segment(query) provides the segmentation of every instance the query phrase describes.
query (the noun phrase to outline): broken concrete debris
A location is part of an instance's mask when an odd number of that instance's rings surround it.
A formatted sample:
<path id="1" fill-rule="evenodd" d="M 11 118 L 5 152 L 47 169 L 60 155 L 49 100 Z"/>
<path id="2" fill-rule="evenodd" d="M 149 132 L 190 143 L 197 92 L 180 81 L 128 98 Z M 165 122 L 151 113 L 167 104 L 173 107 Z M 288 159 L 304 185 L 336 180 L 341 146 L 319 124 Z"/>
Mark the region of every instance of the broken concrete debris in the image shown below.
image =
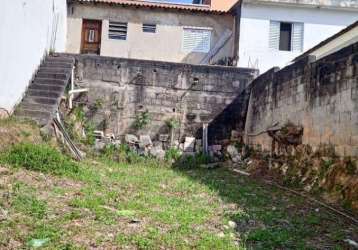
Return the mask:
<path id="1" fill-rule="evenodd" d="M 137 136 L 130 134 L 126 134 L 125 137 L 125 142 L 129 144 L 134 144 L 138 143 L 139 140 Z"/>
<path id="2" fill-rule="evenodd" d="M 147 148 L 152 146 L 153 144 L 151 139 L 149 135 L 140 135 L 139 138 L 139 148 Z"/>
<path id="3" fill-rule="evenodd" d="M 242 158 L 238 151 L 238 149 L 233 145 L 229 145 L 226 149 L 227 152 L 233 162 L 236 163 L 240 162 Z"/>
<path id="4" fill-rule="evenodd" d="M 195 143 L 196 139 L 193 137 L 185 137 L 185 139 L 183 149 L 184 152 L 194 152 L 195 147 Z"/>
<path id="5" fill-rule="evenodd" d="M 158 145 L 150 149 L 150 155 L 151 155 L 156 158 L 162 160 L 164 160 L 166 152 L 163 150 L 162 146 Z"/>

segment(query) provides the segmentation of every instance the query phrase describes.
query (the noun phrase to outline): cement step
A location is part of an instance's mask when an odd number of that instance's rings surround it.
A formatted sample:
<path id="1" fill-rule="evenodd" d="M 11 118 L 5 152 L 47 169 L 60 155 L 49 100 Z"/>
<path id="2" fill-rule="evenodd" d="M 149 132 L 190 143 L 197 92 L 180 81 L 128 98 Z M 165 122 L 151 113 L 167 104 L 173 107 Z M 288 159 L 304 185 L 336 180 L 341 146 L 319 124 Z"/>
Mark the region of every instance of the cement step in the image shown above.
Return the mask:
<path id="1" fill-rule="evenodd" d="M 15 115 L 19 118 L 22 119 L 29 119 L 33 120 L 41 126 L 43 126 L 47 124 L 49 120 L 50 120 L 53 118 L 53 114 L 49 113 L 51 112 L 46 112 L 33 110 L 29 110 L 21 109 L 23 110 L 19 110 L 15 111 Z"/>
<path id="2" fill-rule="evenodd" d="M 59 92 L 63 92 L 65 88 L 65 86 L 63 85 L 44 84 L 43 84 L 33 83 L 29 86 L 29 90 L 37 90 L 48 91 Z"/>
<path id="3" fill-rule="evenodd" d="M 46 125 L 51 121 L 54 116 L 66 87 L 69 82 L 75 60 L 73 58 L 64 56 L 54 57 L 48 56 L 40 67 L 33 81 L 26 92 L 25 96 L 19 106 L 16 108 L 15 115 L 21 119 L 31 119 L 35 121 L 41 126 Z"/>
<path id="4" fill-rule="evenodd" d="M 45 73 L 39 72 L 36 76 L 35 81 L 37 77 L 42 78 L 48 78 L 64 80 L 69 79 L 69 74 L 57 73 Z"/>
<path id="5" fill-rule="evenodd" d="M 59 62 L 53 61 L 55 62 L 46 61 L 45 63 L 41 65 L 41 67 L 52 68 L 61 68 L 72 69 L 72 63 L 65 63 Z"/>
<path id="6" fill-rule="evenodd" d="M 54 91 L 41 90 L 37 90 L 29 89 L 26 94 L 30 97 L 42 97 L 53 98 L 57 98 L 61 96 L 62 94 L 61 92 L 57 91 L 58 92 Z"/>
<path id="7" fill-rule="evenodd" d="M 40 104 L 36 103 L 30 103 L 24 102 L 19 106 L 18 106 L 16 110 L 34 110 L 38 111 L 54 113 L 57 109 L 58 108 L 53 106 L 55 105 Z"/>
<path id="8" fill-rule="evenodd" d="M 42 84 L 51 85 L 64 86 L 66 85 L 68 81 L 66 80 L 56 79 L 48 78 L 36 77 L 33 82 L 32 84 Z"/>
<path id="9" fill-rule="evenodd" d="M 46 57 L 45 62 L 51 62 L 64 63 L 68 63 L 72 64 L 74 63 L 74 59 L 70 57 L 53 57 L 49 56 L 51 57 Z"/>
<path id="10" fill-rule="evenodd" d="M 58 103 L 58 98 L 52 98 L 42 97 L 38 97 L 24 96 L 26 97 L 22 100 L 27 103 L 42 104 L 53 105 L 57 105 Z"/>
<path id="11" fill-rule="evenodd" d="M 67 74 L 69 73 L 69 69 L 63 68 L 56 67 L 58 68 L 50 67 L 45 67 L 41 66 L 38 72 L 38 73 L 42 73 L 59 74 Z"/>

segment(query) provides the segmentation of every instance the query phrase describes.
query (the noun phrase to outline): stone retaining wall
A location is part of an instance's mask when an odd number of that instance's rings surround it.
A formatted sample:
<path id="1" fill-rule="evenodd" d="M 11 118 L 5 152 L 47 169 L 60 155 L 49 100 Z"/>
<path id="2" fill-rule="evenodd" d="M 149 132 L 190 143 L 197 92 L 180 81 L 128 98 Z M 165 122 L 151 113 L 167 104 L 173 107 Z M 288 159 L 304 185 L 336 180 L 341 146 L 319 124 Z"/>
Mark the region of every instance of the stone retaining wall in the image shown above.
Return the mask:
<path id="1" fill-rule="evenodd" d="M 200 138 L 203 123 L 210 123 L 241 93 L 242 93 L 257 74 L 256 70 L 241 68 L 214 66 L 191 65 L 187 64 L 115 58 L 85 55 L 75 55 L 77 63 L 77 84 L 82 87 L 90 88 L 88 94 L 84 97 L 77 100 L 93 110 L 92 120 L 99 130 L 103 124 L 107 124 L 104 129 L 117 135 L 123 135 L 127 133 L 147 133 L 154 137 L 160 134 L 168 134 L 169 130 L 166 122 L 171 119 L 176 119 L 180 122 L 180 126 L 176 131 L 176 137 L 193 136 Z M 150 115 L 150 124 L 140 131 L 135 131 L 133 124 L 141 113 L 147 110 Z M 222 131 L 213 129 L 210 136 L 214 136 Z"/>
<path id="2" fill-rule="evenodd" d="M 271 126 L 278 124 L 282 127 L 287 121 L 304 127 L 303 143 L 316 147 L 321 144 L 333 144 L 340 155 L 358 156 L 358 44 L 354 44 L 317 61 L 311 57 L 307 57 L 295 63 L 280 70 L 274 68 L 257 78 L 252 84 L 252 89 L 245 128 L 247 137 L 246 139 L 249 144 L 258 145 L 264 149 L 271 149 L 271 138 L 264 132 Z"/>

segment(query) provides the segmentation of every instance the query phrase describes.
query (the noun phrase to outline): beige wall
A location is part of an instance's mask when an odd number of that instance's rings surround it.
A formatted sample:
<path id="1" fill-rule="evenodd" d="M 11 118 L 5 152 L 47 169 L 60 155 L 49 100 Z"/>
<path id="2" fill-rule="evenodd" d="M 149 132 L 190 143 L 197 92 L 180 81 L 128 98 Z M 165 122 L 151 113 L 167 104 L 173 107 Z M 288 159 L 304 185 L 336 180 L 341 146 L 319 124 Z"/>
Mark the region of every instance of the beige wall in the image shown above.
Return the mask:
<path id="1" fill-rule="evenodd" d="M 98 5 L 94 6 L 89 4 L 85 5 L 76 4 L 71 6 L 68 16 L 68 33 L 67 52 L 72 53 L 80 53 L 82 19 L 93 19 L 102 20 L 102 36 L 101 55 L 105 56 L 155 60 L 177 62 L 198 63 L 205 57 L 206 53 L 188 53 L 182 51 L 182 43 L 183 27 L 187 26 L 202 27 L 208 27 L 212 28 L 212 34 L 211 47 L 214 47 L 226 29 L 233 30 L 234 20 L 233 16 L 229 15 L 220 15 L 190 12 L 134 8 L 128 7 L 124 8 L 119 6 Z M 127 40 L 112 40 L 108 39 L 108 30 L 109 20 L 123 22 L 128 22 L 128 27 Z M 230 40 L 213 60 L 214 61 L 222 57 L 229 56 L 233 56 L 233 44 L 234 34 Z M 146 33 L 142 32 L 142 23 L 157 23 L 157 33 Z"/>

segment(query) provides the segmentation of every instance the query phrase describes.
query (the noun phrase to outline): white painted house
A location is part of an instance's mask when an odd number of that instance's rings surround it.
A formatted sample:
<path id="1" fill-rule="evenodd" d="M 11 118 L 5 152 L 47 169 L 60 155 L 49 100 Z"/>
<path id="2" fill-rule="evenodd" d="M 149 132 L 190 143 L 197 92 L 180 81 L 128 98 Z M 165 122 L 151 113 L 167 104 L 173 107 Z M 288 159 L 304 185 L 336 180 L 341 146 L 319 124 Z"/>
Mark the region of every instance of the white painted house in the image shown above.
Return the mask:
<path id="1" fill-rule="evenodd" d="M 41 61 L 45 54 L 51 50 L 59 52 L 64 52 L 66 47 L 67 11 L 66 0 L 2 0 L 0 10 L 0 84 L 1 88 L 0 93 L 0 116 L 5 113 L 11 113 L 15 105 L 19 102 Z"/>
<path id="2" fill-rule="evenodd" d="M 241 7 L 240 36 L 239 49 L 239 59 L 238 66 L 243 67 L 254 67 L 259 69 L 261 74 L 274 66 L 282 67 L 298 56 L 339 31 L 358 20 L 358 0 L 250 0 L 243 0 Z"/>

